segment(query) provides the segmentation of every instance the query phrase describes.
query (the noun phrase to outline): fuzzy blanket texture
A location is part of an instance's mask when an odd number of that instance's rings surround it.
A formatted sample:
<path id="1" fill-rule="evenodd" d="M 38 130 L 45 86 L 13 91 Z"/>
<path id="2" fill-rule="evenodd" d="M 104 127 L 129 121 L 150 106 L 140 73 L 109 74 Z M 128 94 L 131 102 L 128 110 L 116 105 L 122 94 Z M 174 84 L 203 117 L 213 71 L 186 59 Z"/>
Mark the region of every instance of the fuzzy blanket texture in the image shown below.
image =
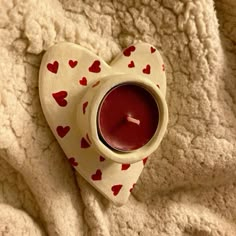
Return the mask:
<path id="1" fill-rule="evenodd" d="M 236 0 L 107 0 L 103 1 L 81 0 L 0 0 L 0 236 L 15 235 L 49 235 L 72 236 L 78 235 L 127 236 L 190 236 L 236 235 L 236 4 Z M 42 56 L 49 47 L 60 41 L 74 42 L 88 48 L 109 63 L 122 49 L 133 43 L 141 41 L 150 43 L 156 46 L 162 54 L 166 65 L 167 79 L 167 99 L 170 119 L 167 132 L 159 148 L 148 161 L 126 205 L 118 208 L 104 198 L 74 171 L 52 134 L 43 115 L 38 94 L 38 72 Z"/>

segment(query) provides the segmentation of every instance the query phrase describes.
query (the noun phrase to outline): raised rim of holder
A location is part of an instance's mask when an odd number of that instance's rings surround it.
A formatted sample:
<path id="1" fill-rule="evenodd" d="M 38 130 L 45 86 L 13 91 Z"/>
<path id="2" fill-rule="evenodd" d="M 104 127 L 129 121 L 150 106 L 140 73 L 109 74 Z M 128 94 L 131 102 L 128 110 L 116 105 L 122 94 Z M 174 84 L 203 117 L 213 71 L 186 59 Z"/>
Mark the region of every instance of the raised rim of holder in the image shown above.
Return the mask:
<path id="1" fill-rule="evenodd" d="M 146 78 L 138 75 L 128 74 L 118 74 L 106 76 L 100 79 L 101 83 L 95 94 L 90 88 L 85 94 L 84 97 L 91 97 L 92 95 L 92 100 L 90 103 L 90 108 L 88 109 L 86 117 L 84 118 L 84 122 L 79 123 L 81 132 L 86 126 L 86 129 L 93 145 L 97 152 L 104 157 L 112 160 L 118 163 L 125 163 L 130 164 L 139 161 L 153 153 L 158 147 L 165 133 L 167 127 L 168 119 L 168 110 L 165 98 L 160 90 L 153 82 Z M 97 124 L 97 117 L 100 105 L 105 95 L 113 88 L 119 85 L 130 83 L 138 85 L 144 88 L 151 93 L 156 102 L 158 106 L 159 112 L 159 120 L 156 132 L 147 144 L 140 148 L 129 152 L 120 152 L 116 150 L 110 148 L 102 142 L 99 136 Z M 87 99 L 85 98 L 81 100 L 83 101 Z"/>

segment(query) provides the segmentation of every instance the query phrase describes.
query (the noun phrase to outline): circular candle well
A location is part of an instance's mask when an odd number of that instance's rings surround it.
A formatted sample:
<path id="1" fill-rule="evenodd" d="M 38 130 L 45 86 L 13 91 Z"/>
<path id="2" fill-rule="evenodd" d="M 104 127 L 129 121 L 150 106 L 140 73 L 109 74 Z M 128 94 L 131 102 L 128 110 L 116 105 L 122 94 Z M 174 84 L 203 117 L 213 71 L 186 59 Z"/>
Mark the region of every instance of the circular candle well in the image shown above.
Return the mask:
<path id="1" fill-rule="evenodd" d="M 156 102 L 153 96 L 144 88 L 136 84 L 132 84 L 127 84 L 119 85 L 111 89 L 105 96 L 100 104 L 97 118 L 98 128 L 98 133 L 102 142 L 113 149 L 126 152 L 140 148 L 149 142 L 155 133 L 157 129 L 159 118 L 159 110 Z"/>

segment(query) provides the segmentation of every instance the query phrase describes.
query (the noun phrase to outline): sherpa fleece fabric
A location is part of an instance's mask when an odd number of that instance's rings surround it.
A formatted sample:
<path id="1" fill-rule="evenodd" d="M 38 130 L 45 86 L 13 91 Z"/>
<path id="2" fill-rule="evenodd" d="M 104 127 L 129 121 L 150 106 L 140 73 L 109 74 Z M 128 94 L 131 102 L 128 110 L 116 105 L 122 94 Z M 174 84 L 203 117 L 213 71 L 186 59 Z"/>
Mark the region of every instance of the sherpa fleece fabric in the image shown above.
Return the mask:
<path id="1" fill-rule="evenodd" d="M 0 0 L 0 235 L 5 236 L 47 235 L 70 236 L 86 235 L 97 236 L 195 236 L 236 235 L 236 41 L 236 0 L 113 0 Z M 150 158 L 126 205 L 118 208 L 104 198 L 73 170 L 51 132 L 43 115 L 38 94 L 38 72 L 42 56 L 49 47 L 61 41 L 71 42 L 82 45 L 100 56 L 108 63 L 124 48 L 136 42 L 147 42 L 156 46 L 163 56 L 166 65 L 167 79 L 167 99 L 170 119 L 165 137 L 157 151 Z"/>

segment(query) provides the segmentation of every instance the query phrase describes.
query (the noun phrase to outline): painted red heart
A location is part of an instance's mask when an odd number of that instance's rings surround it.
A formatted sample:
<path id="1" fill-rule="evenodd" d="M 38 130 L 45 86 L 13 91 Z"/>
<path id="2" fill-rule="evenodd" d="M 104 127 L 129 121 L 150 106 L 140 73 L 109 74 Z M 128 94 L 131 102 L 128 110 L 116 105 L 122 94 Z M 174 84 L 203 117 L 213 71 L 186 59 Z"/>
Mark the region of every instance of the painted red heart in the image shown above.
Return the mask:
<path id="1" fill-rule="evenodd" d="M 157 50 L 155 48 L 151 47 L 150 49 L 151 53 L 153 53 Z"/>
<path id="2" fill-rule="evenodd" d="M 148 157 L 145 158 L 141 161 L 143 161 L 143 165 L 145 165 L 148 159 Z"/>
<path id="3" fill-rule="evenodd" d="M 87 106 L 88 106 L 88 102 L 87 100 L 84 104 L 83 102 L 83 114 L 85 114 Z"/>
<path id="4" fill-rule="evenodd" d="M 57 130 L 57 134 L 62 138 L 70 131 L 70 127 L 68 126 L 62 127 L 64 126 L 58 126 L 56 130 Z"/>
<path id="5" fill-rule="evenodd" d="M 78 61 L 74 60 L 76 61 L 70 60 L 69 60 L 68 64 L 69 64 L 71 68 L 73 68 L 77 65 Z"/>
<path id="6" fill-rule="evenodd" d="M 52 62 L 54 63 L 48 63 L 47 65 L 47 69 L 51 72 L 56 74 L 58 70 L 59 64 L 57 61 Z"/>
<path id="7" fill-rule="evenodd" d="M 117 185 L 113 185 L 111 189 L 113 191 L 113 195 L 115 196 L 118 195 L 118 194 L 123 186 L 124 185 L 119 184 Z"/>
<path id="8" fill-rule="evenodd" d="M 59 106 L 64 107 L 67 105 L 67 101 L 65 99 L 67 96 L 67 92 L 65 91 L 58 91 L 60 92 L 52 93 L 52 95 L 53 97 Z"/>
<path id="9" fill-rule="evenodd" d="M 91 176 L 92 180 L 96 181 L 101 180 L 102 180 L 102 173 L 100 169 L 97 169 L 95 174 L 94 174 Z"/>
<path id="10" fill-rule="evenodd" d="M 166 65 L 162 64 L 162 71 L 165 71 L 165 66 Z"/>
<path id="11" fill-rule="evenodd" d="M 71 165 L 74 166 L 78 166 L 78 161 L 77 163 L 74 157 L 72 157 L 68 159 Z"/>
<path id="12" fill-rule="evenodd" d="M 131 68 L 135 67 L 135 65 L 133 61 L 130 61 L 130 63 L 128 65 L 129 68 Z"/>
<path id="13" fill-rule="evenodd" d="M 100 65 L 100 61 L 99 60 L 95 60 L 91 66 L 89 67 L 89 71 L 95 73 L 99 73 L 101 70 Z"/>
<path id="14" fill-rule="evenodd" d="M 133 189 L 136 184 L 134 183 L 132 187 L 131 189 L 130 187 L 130 191 L 131 193 Z"/>
<path id="15" fill-rule="evenodd" d="M 98 84 L 99 86 L 100 81 L 97 81 L 96 83 L 92 85 L 93 88 L 97 86 Z"/>
<path id="16" fill-rule="evenodd" d="M 149 64 L 148 63 L 144 69 L 143 68 L 143 73 L 148 74 L 150 74 L 151 68 Z"/>
<path id="17" fill-rule="evenodd" d="M 81 81 L 80 79 L 79 82 L 80 84 L 84 86 L 88 85 L 87 84 L 87 80 L 86 77 L 82 77 Z"/>
<path id="18" fill-rule="evenodd" d="M 121 169 L 122 170 L 127 170 L 130 166 L 130 164 L 122 164 Z"/>
<path id="19" fill-rule="evenodd" d="M 131 53 L 135 51 L 136 47 L 135 49 L 135 46 L 131 45 L 133 46 L 131 46 L 127 48 L 123 51 L 124 56 L 128 56 L 127 57 L 131 55 Z"/>
<path id="20" fill-rule="evenodd" d="M 99 158 L 100 162 L 106 161 L 105 160 L 105 158 L 101 156 Z"/>
<path id="21" fill-rule="evenodd" d="M 82 138 L 81 141 L 81 148 L 89 148 L 90 146 L 90 145 L 85 138 Z"/>

